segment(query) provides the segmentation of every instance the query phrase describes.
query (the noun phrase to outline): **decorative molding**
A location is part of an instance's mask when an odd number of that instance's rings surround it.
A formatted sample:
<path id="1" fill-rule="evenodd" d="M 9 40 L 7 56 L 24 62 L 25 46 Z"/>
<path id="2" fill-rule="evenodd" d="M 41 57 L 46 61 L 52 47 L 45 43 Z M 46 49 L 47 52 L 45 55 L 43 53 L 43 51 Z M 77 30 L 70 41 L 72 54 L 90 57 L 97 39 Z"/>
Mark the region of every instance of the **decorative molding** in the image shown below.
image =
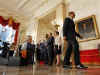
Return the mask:
<path id="1" fill-rule="evenodd" d="M 26 4 L 30 1 L 28 0 L 22 0 L 18 6 L 17 9 L 20 9 L 26 5 L 24 4 Z"/>
<path id="2" fill-rule="evenodd" d="M 62 0 L 50 0 L 41 7 L 34 12 L 34 17 L 38 19 L 39 19 L 47 15 L 57 9 L 55 8 L 64 1 Z M 55 2 L 56 2 L 56 3 L 55 4 Z"/>

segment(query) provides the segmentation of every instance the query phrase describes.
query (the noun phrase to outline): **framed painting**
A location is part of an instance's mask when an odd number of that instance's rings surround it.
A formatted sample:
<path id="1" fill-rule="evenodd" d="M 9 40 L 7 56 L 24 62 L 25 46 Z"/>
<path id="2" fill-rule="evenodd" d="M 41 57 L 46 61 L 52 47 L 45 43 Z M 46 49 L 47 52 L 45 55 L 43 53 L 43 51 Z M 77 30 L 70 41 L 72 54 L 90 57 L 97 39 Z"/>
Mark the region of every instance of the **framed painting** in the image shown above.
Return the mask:
<path id="1" fill-rule="evenodd" d="M 97 25 L 96 20 L 96 16 L 94 15 L 90 15 L 92 16 L 89 16 L 85 18 L 83 18 L 75 22 L 76 26 L 76 30 L 82 37 L 83 35 L 83 39 L 77 39 L 80 41 L 85 41 L 94 40 L 99 38 L 99 34 Z"/>

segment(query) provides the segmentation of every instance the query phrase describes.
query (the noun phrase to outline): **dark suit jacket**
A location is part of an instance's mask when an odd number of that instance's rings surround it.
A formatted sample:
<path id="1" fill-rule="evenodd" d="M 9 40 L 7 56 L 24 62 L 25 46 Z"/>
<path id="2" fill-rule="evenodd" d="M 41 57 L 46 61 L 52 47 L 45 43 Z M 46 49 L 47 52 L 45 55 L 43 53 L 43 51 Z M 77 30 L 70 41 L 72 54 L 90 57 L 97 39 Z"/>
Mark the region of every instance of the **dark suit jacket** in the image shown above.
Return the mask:
<path id="1" fill-rule="evenodd" d="M 50 45 L 53 46 L 55 41 L 54 37 L 53 36 L 49 38 L 47 42 L 49 46 Z"/>
<path id="2" fill-rule="evenodd" d="M 65 18 L 65 20 L 63 26 L 63 36 L 67 36 L 66 37 L 67 40 L 71 40 L 76 39 L 76 36 L 79 37 L 81 36 L 75 31 L 75 25 L 73 20 L 69 18 Z"/>

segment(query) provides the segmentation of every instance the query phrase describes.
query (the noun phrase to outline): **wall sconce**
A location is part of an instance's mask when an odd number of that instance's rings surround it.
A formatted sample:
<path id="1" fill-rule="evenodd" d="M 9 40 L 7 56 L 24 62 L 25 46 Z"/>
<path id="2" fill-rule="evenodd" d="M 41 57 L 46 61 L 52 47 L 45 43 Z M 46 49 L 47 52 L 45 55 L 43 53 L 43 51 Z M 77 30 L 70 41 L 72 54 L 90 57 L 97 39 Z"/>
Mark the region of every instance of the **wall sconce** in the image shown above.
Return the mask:
<path id="1" fill-rule="evenodd" d="M 57 31 L 60 26 L 60 25 L 57 24 L 53 26 L 56 28 Z"/>
<path id="2" fill-rule="evenodd" d="M 56 19 L 55 19 L 51 21 L 51 23 L 55 28 L 57 31 L 58 29 L 60 26 L 61 25 L 57 24 Z"/>

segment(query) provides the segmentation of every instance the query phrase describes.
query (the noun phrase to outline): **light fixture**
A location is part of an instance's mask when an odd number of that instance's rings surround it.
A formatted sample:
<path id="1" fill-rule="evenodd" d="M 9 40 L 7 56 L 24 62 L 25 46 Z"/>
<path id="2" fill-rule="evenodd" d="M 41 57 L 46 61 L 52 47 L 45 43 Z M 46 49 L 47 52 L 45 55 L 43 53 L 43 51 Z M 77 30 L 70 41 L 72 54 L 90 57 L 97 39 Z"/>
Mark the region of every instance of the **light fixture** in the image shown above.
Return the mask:
<path id="1" fill-rule="evenodd" d="M 61 26 L 57 24 L 53 26 L 58 30 L 58 28 Z"/>
<path id="2" fill-rule="evenodd" d="M 56 25 L 56 19 L 55 19 L 51 21 L 52 26 L 53 25 Z"/>

